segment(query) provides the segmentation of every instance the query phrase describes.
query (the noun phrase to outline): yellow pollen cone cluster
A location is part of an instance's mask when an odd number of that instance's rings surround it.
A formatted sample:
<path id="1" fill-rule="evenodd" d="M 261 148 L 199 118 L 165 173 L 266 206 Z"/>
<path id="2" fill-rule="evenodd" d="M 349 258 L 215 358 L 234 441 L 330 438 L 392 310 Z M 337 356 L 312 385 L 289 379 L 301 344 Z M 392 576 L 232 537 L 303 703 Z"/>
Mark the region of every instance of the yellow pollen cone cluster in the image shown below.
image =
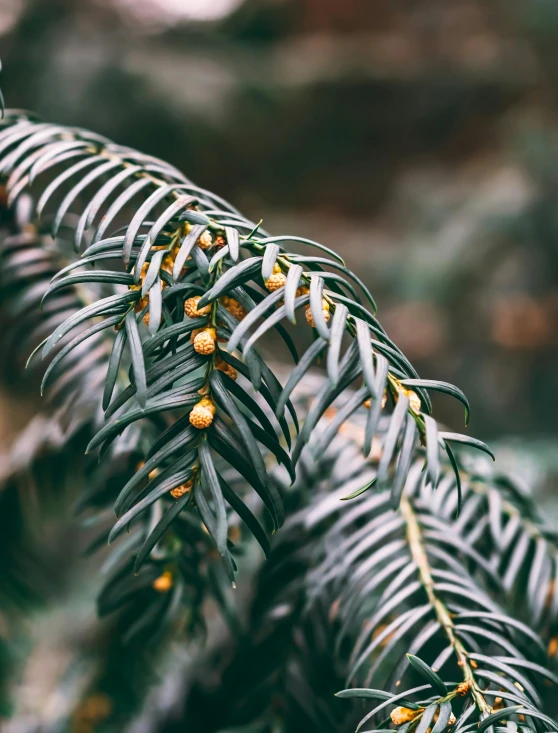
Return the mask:
<path id="1" fill-rule="evenodd" d="M 184 312 L 188 317 L 193 318 L 202 316 L 207 315 L 211 312 L 211 305 L 207 305 L 201 308 L 198 308 L 198 304 L 202 296 L 194 296 L 186 300 L 184 304 Z"/>
<path id="2" fill-rule="evenodd" d="M 325 321 L 328 322 L 331 316 L 329 303 L 324 299 L 322 301 L 322 311 Z M 306 305 L 305 312 L 306 319 L 308 323 L 311 327 L 315 327 L 315 322 L 314 317 L 312 313 L 310 305 Z"/>
<path id="3" fill-rule="evenodd" d="M 193 408 L 189 417 L 189 422 L 195 427 L 199 429 L 206 429 L 212 424 L 216 409 L 214 403 L 208 398 L 202 398 Z"/>

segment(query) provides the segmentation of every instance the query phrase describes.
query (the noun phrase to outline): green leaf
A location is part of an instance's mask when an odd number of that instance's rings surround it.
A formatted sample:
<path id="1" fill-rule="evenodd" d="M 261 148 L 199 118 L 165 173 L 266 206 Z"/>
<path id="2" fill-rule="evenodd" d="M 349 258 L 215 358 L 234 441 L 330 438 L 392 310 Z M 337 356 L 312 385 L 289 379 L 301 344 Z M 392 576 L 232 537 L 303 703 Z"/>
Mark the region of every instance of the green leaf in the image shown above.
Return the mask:
<path id="1" fill-rule="evenodd" d="M 159 328 L 161 321 L 163 308 L 162 301 L 162 286 L 161 279 L 157 278 L 155 282 L 152 286 L 149 292 L 149 318 L 148 329 L 151 335 L 155 334 Z"/>
<path id="2" fill-rule="evenodd" d="M 142 297 L 145 297 L 159 276 L 161 265 L 164 258 L 169 252 L 166 250 L 157 250 L 153 255 L 142 283 L 141 292 Z"/>
<path id="3" fill-rule="evenodd" d="M 136 165 L 129 165 L 104 183 L 84 209 L 76 227 L 74 242 L 76 251 L 79 251 L 83 237 L 85 232 L 92 224 L 99 211 L 113 192 L 129 178 L 136 175 L 142 168 Z"/>
<path id="4" fill-rule="evenodd" d="M 147 397 L 147 386 L 144 357 L 141 340 L 135 315 L 133 310 L 129 310 L 125 319 L 125 325 L 136 387 L 136 393 L 140 407 L 145 408 Z"/>
<path id="5" fill-rule="evenodd" d="M 213 501 L 213 509 L 215 517 L 215 534 L 213 538 L 220 553 L 223 557 L 227 554 L 227 537 L 228 529 L 227 514 L 224 499 L 218 474 L 214 466 L 209 445 L 206 440 L 202 440 L 199 447 L 198 452 L 201 470 L 201 481 L 203 486 L 208 488 L 211 497 Z"/>
<path id="6" fill-rule="evenodd" d="M 300 237 L 294 236 L 285 235 L 281 236 L 269 237 L 258 240 L 260 244 L 264 244 L 275 243 L 284 241 L 297 242 L 310 245 L 327 253 L 343 265 L 345 264 L 343 259 L 334 251 L 315 241 Z"/>
<path id="7" fill-rule="evenodd" d="M 367 323 L 358 318 L 354 318 L 356 329 L 356 336 L 359 349 L 359 354 L 364 380 L 372 398 L 377 398 L 376 385 L 376 379 L 374 371 L 373 356 L 373 352 L 371 343 L 369 327 Z"/>
<path id="8" fill-rule="evenodd" d="M 175 465 L 169 467 L 148 486 L 149 493 L 138 501 L 120 517 L 114 525 L 110 533 L 108 543 L 112 543 L 117 536 L 137 517 L 160 498 L 168 494 L 173 489 L 178 487 L 190 478 L 192 474 L 192 467 L 183 465 L 188 462 L 189 455 Z M 151 486 L 155 487 L 151 491 Z"/>
<path id="9" fill-rule="evenodd" d="M 406 479 L 407 479 L 413 458 L 414 448 L 417 430 L 415 421 L 410 416 L 407 420 L 404 433 L 391 490 L 391 505 L 394 509 L 399 506 Z"/>
<path id="10" fill-rule="evenodd" d="M 377 475 L 379 484 L 385 483 L 388 477 L 388 472 L 390 464 L 394 455 L 400 433 L 404 426 L 408 417 L 407 411 L 409 404 L 409 400 L 405 394 L 400 393 L 385 436 L 382 454 L 378 467 Z"/>
<path id="11" fill-rule="evenodd" d="M 137 573 L 155 546 L 162 538 L 175 519 L 186 506 L 191 498 L 190 493 L 186 493 L 175 501 L 167 510 L 163 516 L 148 535 L 138 553 L 135 560 L 133 572 Z"/>
<path id="12" fill-rule="evenodd" d="M 198 304 L 198 308 L 202 308 L 215 300 L 236 286 L 243 282 L 250 280 L 260 267 L 262 257 L 254 257 L 242 261 L 222 274 L 214 286 L 202 296 Z"/>
<path id="13" fill-rule="evenodd" d="M 438 709 L 438 703 L 436 702 L 426 707 L 416 728 L 416 733 L 426 733 L 430 727 L 433 719 Z"/>
<path id="14" fill-rule="evenodd" d="M 330 334 L 323 312 L 322 302 L 323 300 L 322 296 L 323 292 L 324 282 L 322 278 L 318 276 L 312 276 L 310 282 L 310 306 L 314 321 L 316 330 L 320 336 L 329 342 Z"/>
<path id="15" fill-rule="evenodd" d="M 238 232 L 236 228 L 229 226 L 225 226 L 225 235 L 229 249 L 230 254 L 233 261 L 236 262 L 239 257 L 239 236 Z"/>
<path id="16" fill-rule="evenodd" d="M 495 723 L 506 719 L 517 713 L 521 709 L 521 705 L 516 705 L 502 708 L 496 712 L 489 715 L 478 724 L 478 733 L 481 733 L 491 727 Z"/>
<path id="17" fill-rule="evenodd" d="M 141 486 L 143 482 L 147 480 L 151 472 L 160 467 L 169 459 L 176 463 L 176 454 L 180 452 L 181 457 L 198 446 L 199 436 L 192 426 L 187 421 L 185 426 L 181 422 L 181 430 L 176 434 L 168 431 L 164 442 L 159 442 L 157 446 L 153 445 L 150 453 L 141 467 L 134 473 L 121 490 L 114 505 L 114 512 L 117 517 L 121 515 L 129 499 L 133 496 L 133 492 Z"/>
<path id="18" fill-rule="evenodd" d="M 379 353 L 376 357 L 376 373 L 375 378 L 377 399 L 371 399 L 371 406 L 366 420 L 365 431 L 363 446 L 363 452 L 364 456 L 369 456 L 372 446 L 372 441 L 377 430 L 381 415 L 383 396 L 389 370 L 389 364 L 386 358 Z"/>
<path id="19" fill-rule="evenodd" d="M 127 204 L 138 194 L 144 189 L 149 186 L 153 186 L 152 180 L 146 177 L 142 177 L 131 184 L 115 199 L 107 211 L 103 216 L 100 221 L 93 238 L 93 244 L 98 243 L 103 237 L 109 226 Z"/>
<path id="20" fill-rule="evenodd" d="M 297 351 L 291 338 L 284 328 L 279 323 L 286 317 L 286 309 L 283 304 L 267 318 L 246 341 L 243 347 L 243 356 L 247 358 L 252 347 L 259 338 L 269 331 L 274 326 L 286 344 L 290 352 L 294 362 L 298 363 L 299 359 Z M 295 307 L 299 307 L 305 303 L 308 299 L 307 294 L 298 299 Z M 274 291 L 279 293 L 282 291 Z"/>
<path id="21" fill-rule="evenodd" d="M 126 230 L 123 246 L 123 258 L 126 269 L 129 266 L 132 247 L 141 227 L 144 223 L 149 215 L 158 204 L 173 193 L 177 187 L 173 184 L 166 184 L 156 188 L 140 206 L 137 210 Z"/>
<path id="22" fill-rule="evenodd" d="M 264 462 L 256 442 L 252 435 L 247 422 L 242 413 L 230 395 L 223 377 L 219 372 L 215 371 L 210 374 L 210 387 L 216 402 L 229 416 L 233 421 L 240 434 L 242 442 L 251 461 L 262 482 L 265 481 L 266 471 Z"/>
<path id="23" fill-rule="evenodd" d="M 116 419 L 105 424 L 92 439 L 89 444 L 86 452 L 90 452 L 106 441 L 113 440 L 118 434 L 122 433 L 124 429 L 137 420 L 155 415 L 164 411 L 175 409 L 192 407 L 199 400 L 199 396 L 196 392 L 195 394 L 186 394 L 180 397 L 174 395 L 168 399 L 162 396 L 147 401 L 145 408 L 135 408 L 128 411 Z"/>
<path id="24" fill-rule="evenodd" d="M 453 470 L 456 483 L 457 497 L 457 505 L 456 516 L 459 516 L 461 512 L 463 499 L 461 479 L 459 471 L 459 466 L 456 458 L 449 444 L 444 443 L 444 447 L 448 456 L 451 466 Z"/>
<path id="25" fill-rule="evenodd" d="M 443 697 L 447 695 L 448 691 L 444 683 L 437 673 L 432 670 L 423 660 L 416 656 L 411 654 L 406 654 L 407 658 L 411 666 L 427 681 L 437 694 Z"/>
<path id="26" fill-rule="evenodd" d="M 439 478 L 438 439 L 438 431 L 436 421 L 428 415 L 423 415 L 426 431 L 426 441 L 427 461 L 426 459 L 427 474 L 433 488 L 437 487 Z"/>
<path id="27" fill-rule="evenodd" d="M 94 271 L 80 272 L 55 281 L 51 284 L 43 297 L 43 301 L 51 294 L 65 287 L 84 282 L 91 282 L 114 285 L 119 284 L 131 285 L 133 281 L 130 275 L 113 271 L 92 270 Z"/>
<path id="28" fill-rule="evenodd" d="M 102 408 L 106 411 L 110 403 L 120 367 L 120 365 L 127 337 L 127 331 L 121 328 L 117 333 L 113 343 L 111 354 L 108 365 L 105 380 L 102 402 Z M 120 316 L 116 316 L 117 320 L 121 320 Z"/>
<path id="29" fill-rule="evenodd" d="M 464 393 L 458 388 L 451 384 L 442 381 L 421 379 L 405 379 L 400 381 L 404 386 L 412 388 L 415 387 L 430 389 L 444 393 L 454 397 L 462 403 L 465 409 L 465 423 L 467 426 L 470 415 L 470 405 Z"/>
<path id="30" fill-rule="evenodd" d="M 356 730 L 357 733 L 368 720 L 389 705 L 398 702 L 406 701 L 407 699 L 405 696 L 421 692 L 432 687 L 429 685 L 423 685 L 411 689 L 399 694 L 391 696 L 389 699 L 384 701 L 367 714 L 359 723 Z M 404 702 L 405 706 L 407 706 L 407 702 Z"/>
<path id="31" fill-rule="evenodd" d="M 352 699 L 356 698 L 369 699 L 374 699 L 384 701 L 388 701 L 395 696 L 391 693 L 381 690 L 362 688 L 351 688 L 335 693 L 335 696 L 344 699 Z M 409 701 L 399 699 L 402 705 L 413 710 L 419 710 L 421 707 Z"/>
<path id="32" fill-rule="evenodd" d="M 271 548 L 267 534 L 258 520 L 246 505 L 220 475 L 221 488 L 225 499 L 246 525 L 262 549 L 266 558 L 270 556 Z"/>
<path id="33" fill-rule="evenodd" d="M 330 344 L 327 356 L 327 370 L 329 378 L 332 384 L 336 386 L 339 380 L 339 358 L 341 350 L 341 346 L 346 327 L 348 312 L 347 306 L 341 305 L 336 305 L 334 314 L 332 319 L 330 333 Z"/>
<path id="34" fill-rule="evenodd" d="M 346 496 L 341 499 L 343 501 L 351 500 L 359 496 L 364 493 L 377 483 L 377 478 L 375 477 L 360 488 Z"/>
<path id="35" fill-rule="evenodd" d="M 237 348 L 240 342 L 252 325 L 270 309 L 276 303 L 283 299 L 283 287 L 267 295 L 256 307 L 252 309 L 240 323 L 235 328 L 228 342 L 227 347 L 228 351 L 232 352 Z"/>
<path id="36" fill-rule="evenodd" d="M 90 171 L 68 192 L 59 206 L 56 213 L 51 230 L 52 237 L 56 238 L 58 234 L 62 221 L 76 199 L 84 189 L 98 178 L 104 175 L 115 168 L 122 165 L 120 160 L 105 161 L 100 157 L 100 164 L 94 170 Z"/>
<path id="37" fill-rule="evenodd" d="M 225 425 L 215 419 L 208 434 L 210 444 L 248 483 L 260 497 L 269 512 L 275 531 L 279 526 L 279 518 L 281 514 L 281 500 L 277 490 L 271 482 L 265 479 L 262 481 L 252 465 L 244 456 L 245 451 L 242 446 L 236 445 L 236 440 Z"/>
<path id="38" fill-rule="evenodd" d="M 343 424 L 357 409 L 361 408 L 368 393 L 367 387 L 363 387 L 354 394 L 350 396 L 346 402 L 335 414 L 326 427 L 313 448 L 313 453 L 317 460 L 325 451 Z"/>
<path id="39" fill-rule="evenodd" d="M 60 362 L 77 346 L 95 334 L 117 324 L 122 318 L 118 315 L 103 320 L 84 330 L 80 333 L 60 350 L 52 360 L 45 371 L 42 381 L 40 391 L 42 396 L 48 380 L 50 376 Z"/>
<path id="40" fill-rule="evenodd" d="M 95 302 L 83 308 L 77 313 L 73 314 L 57 327 L 45 343 L 42 354 L 44 359 L 57 343 L 62 338 L 70 331 L 81 323 L 93 317 L 109 312 L 113 312 L 117 308 L 122 308 L 138 298 L 138 292 L 133 292 L 122 294 L 114 295 Z"/>
<path id="41" fill-rule="evenodd" d="M 282 416 L 286 405 L 293 391 L 306 373 L 310 368 L 316 359 L 326 347 L 327 343 L 324 339 L 318 338 L 313 343 L 303 355 L 298 363 L 291 372 L 288 381 L 282 391 L 277 404 L 276 413 L 277 416 Z"/>
<path id="42" fill-rule="evenodd" d="M 495 457 L 493 453 L 487 445 L 481 441 L 471 437 L 457 433 L 445 432 L 439 432 L 439 437 L 446 441 L 459 443 L 473 447 L 486 453 L 495 461 Z"/>
<path id="43" fill-rule="evenodd" d="M 299 287 L 303 268 L 299 265 L 291 265 L 287 274 L 287 280 L 284 289 L 284 304 L 286 316 L 293 324 L 296 322 L 295 313 L 295 309 L 296 293 Z"/>
<path id="44" fill-rule="evenodd" d="M 49 200 L 61 186 L 73 176 L 91 166 L 106 162 L 106 159 L 100 156 L 93 156 L 80 161 L 64 171 L 54 178 L 45 189 L 39 199 L 36 209 L 38 217 L 41 217 L 44 210 Z"/>
<path id="45" fill-rule="evenodd" d="M 262 262 L 261 273 L 261 278 L 265 281 L 271 277 L 275 263 L 276 263 L 277 257 L 281 249 L 278 244 L 271 243 L 266 246 Z"/>
<path id="46" fill-rule="evenodd" d="M 328 259 L 319 257 L 309 257 L 297 255 L 289 255 L 289 259 L 291 262 L 304 263 L 310 263 L 321 264 L 329 266 L 339 270 L 345 274 L 350 279 L 357 284 L 364 294 L 370 305 L 374 314 L 376 313 L 377 307 L 373 297 L 367 287 L 358 276 L 346 267 Z"/>
<path id="47" fill-rule="evenodd" d="M 181 195 L 177 200 L 171 203 L 157 219 L 148 231 L 145 240 L 139 253 L 134 268 L 134 279 L 137 285 L 140 282 L 141 272 L 143 266 L 146 261 L 151 248 L 156 242 L 159 236 L 163 231 L 164 227 L 176 216 L 188 206 L 196 202 L 196 198 L 189 195 Z M 173 278 L 177 279 L 173 274 Z"/>
<path id="48" fill-rule="evenodd" d="M 451 702 L 445 701 L 440 704 L 439 709 L 438 719 L 432 729 L 432 733 L 444 733 L 449 721 L 452 714 L 452 707 Z"/>

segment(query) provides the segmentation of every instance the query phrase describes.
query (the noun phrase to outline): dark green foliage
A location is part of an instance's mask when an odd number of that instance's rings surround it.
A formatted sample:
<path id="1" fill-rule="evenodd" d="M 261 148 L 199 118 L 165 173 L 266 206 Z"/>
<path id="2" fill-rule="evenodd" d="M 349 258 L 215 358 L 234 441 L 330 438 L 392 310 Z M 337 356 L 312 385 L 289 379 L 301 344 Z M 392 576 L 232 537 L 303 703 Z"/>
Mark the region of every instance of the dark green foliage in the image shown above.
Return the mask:
<path id="1" fill-rule="evenodd" d="M 89 555 L 113 540 L 98 596 L 98 616 L 110 618 L 95 658 L 97 672 L 75 707 L 100 694 L 111 702 L 106 730 L 119 729 L 156 677 L 154 668 L 172 640 L 205 637 L 207 599 L 215 601 L 240 645 L 222 680 L 226 700 L 203 730 L 240 725 L 239 730 L 345 730 L 366 713 L 358 728 L 424 733 L 494 729 L 546 731 L 558 728 L 546 714 L 546 685 L 557 681 L 548 664 L 545 641 L 554 638 L 558 608 L 558 570 L 555 534 L 541 525 L 531 504 L 509 478 L 462 467 L 462 445 L 493 455 L 482 441 L 440 429 L 432 414 L 428 390 L 443 392 L 470 406 L 458 387 L 420 377 L 378 322 L 373 297 L 337 254 L 310 240 L 286 236 L 272 237 L 217 196 L 192 184 L 172 166 L 83 130 L 53 126 L 9 113 L 0 134 L 0 170 L 15 217 L 2 244 L 2 296 L 13 333 L 15 373 L 32 351 L 59 437 L 55 450 L 79 458 L 73 473 L 81 488 L 75 511 L 85 519 Z M 250 633 L 246 635 L 230 594 L 245 552 L 251 552 L 254 538 L 270 561 L 261 570 L 250 613 Z M 255 345 L 271 333 L 285 344 L 295 363 L 282 384 Z M 295 322 L 304 306 L 315 339 L 300 359 L 283 322 Z M 316 359 L 323 358 L 327 375 L 314 387 L 312 403 L 298 396 Z M 323 251 L 328 257 L 294 255 L 285 246 L 290 241 Z M 17 538 L 6 536 L 2 549 L 14 567 Z M 131 672 L 138 678 L 135 689 L 124 689 L 117 680 Z M 34 215 L 26 189 L 38 199 Z M 360 696 L 367 702 L 365 712 L 353 702 Z M 39 456 L 31 451 L 25 464 L 33 465 Z"/>

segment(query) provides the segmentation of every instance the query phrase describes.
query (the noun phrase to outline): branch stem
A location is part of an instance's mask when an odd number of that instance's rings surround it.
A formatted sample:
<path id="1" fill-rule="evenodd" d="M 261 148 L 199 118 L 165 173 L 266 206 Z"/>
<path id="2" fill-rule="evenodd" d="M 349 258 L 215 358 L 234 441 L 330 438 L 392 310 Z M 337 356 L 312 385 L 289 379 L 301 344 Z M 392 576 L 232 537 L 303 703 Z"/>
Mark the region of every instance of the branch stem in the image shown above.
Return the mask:
<path id="1" fill-rule="evenodd" d="M 420 580 L 427 595 L 428 599 L 445 634 L 455 653 L 458 665 L 462 670 L 464 682 L 468 684 L 469 691 L 475 703 L 480 711 L 490 713 L 492 709 L 485 699 L 474 675 L 474 670 L 469 660 L 467 651 L 456 634 L 455 627 L 450 613 L 446 606 L 436 593 L 435 585 L 425 547 L 422 532 L 416 514 L 407 497 L 403 495 L 400 505 L 400 510 L 407 527 L 407 536 L 412 557 L 418 570 Z"/>

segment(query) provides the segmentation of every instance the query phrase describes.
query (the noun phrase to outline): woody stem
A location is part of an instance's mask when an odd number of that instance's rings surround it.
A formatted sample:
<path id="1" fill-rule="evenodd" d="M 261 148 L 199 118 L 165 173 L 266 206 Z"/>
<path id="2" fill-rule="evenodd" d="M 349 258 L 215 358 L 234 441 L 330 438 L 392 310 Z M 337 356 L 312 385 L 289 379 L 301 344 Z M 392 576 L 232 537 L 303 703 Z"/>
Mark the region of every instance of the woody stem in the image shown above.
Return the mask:
<path id="1" fill-rule="evenodd" d="M 491 713 L 491 708 L 485 699 L 474 675 L 474 671 L 469 659 L 467 651 L 458 637 L 455 628 L 450 612 L 437 594 L 424 544 L 423 535 L 414 510 L 407 497 L 403 495 L 400 505 L 400 510 L 407 527 L 407 536 L 412 557 L 418 571 L 420 581 L 426 593 L 430 604 L 434 610 L 437 619 L 449 642 L 453 648 L 457 659 L 457 663 L 463 673 L 463 679 L 467 684 L 472 697 L 478 709 L 482 712 Z"/>

